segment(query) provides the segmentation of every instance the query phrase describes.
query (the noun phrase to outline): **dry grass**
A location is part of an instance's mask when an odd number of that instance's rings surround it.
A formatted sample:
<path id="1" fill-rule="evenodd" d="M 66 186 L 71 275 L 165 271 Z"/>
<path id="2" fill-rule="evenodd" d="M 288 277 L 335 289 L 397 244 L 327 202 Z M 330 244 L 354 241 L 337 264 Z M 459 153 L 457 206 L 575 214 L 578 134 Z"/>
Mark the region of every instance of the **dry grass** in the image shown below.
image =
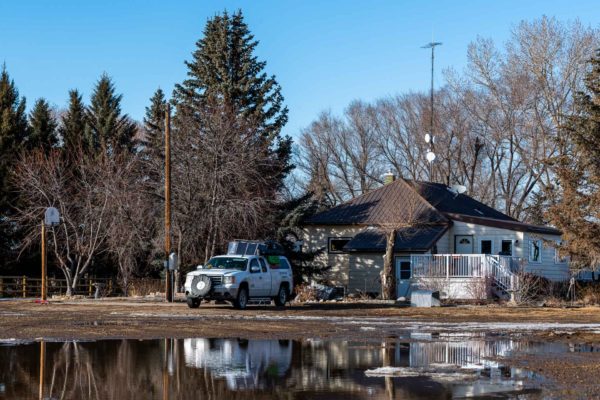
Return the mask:
<path id="1" fill-rule="evenodd" d="M 303 303 L 309 301 L 316 301 L 317 299 L 316 292 L 315 288 L 308 284 L 303 284 L 296 287 L 295 290 L 296 296 L 294 300 L 296 302 Z"/>
<path id="2" fill-rule="evenodd" d="M 132 280 L 129 286 L 128 291 L 129 296 L 147 296 L 159 292 L 164 292 L 164 284 L 162 280 L 159 279 L 141 278 Z"/>

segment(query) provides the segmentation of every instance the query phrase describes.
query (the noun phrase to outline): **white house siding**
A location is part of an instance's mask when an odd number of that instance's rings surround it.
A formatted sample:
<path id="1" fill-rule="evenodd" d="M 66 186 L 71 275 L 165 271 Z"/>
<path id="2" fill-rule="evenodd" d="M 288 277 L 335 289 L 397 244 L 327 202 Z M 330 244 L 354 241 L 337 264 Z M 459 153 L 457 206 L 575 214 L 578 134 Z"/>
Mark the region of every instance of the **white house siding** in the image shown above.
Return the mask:
<path id="1" fill-rule="evenodd" d="M 333 285 L 347 287 L 349 276 L 349 259 L 350 255 L 346 253 L 339 253 L 329 254 L 328 238 L 334 238 L 353 237 L 365 227 L 352 225 L 332 226 L 310 226 L 304 227 L 302 240 L 304 241 L 305 251 L 313 252 L 324 248 L 324 252 L 315 258 L 314 263 L 319 265 L 332 267 L 325 278 Z"/>
<path id="2" fill-rule="evenodd" d="M 524 237 L 523 256 L 527 261 L 525 271 L 539 275 L 553 281 L 561 281 L 569 279 L 570 277 L 569 267 L 567 262 L 559 262 L 555 257 L 555 248 L 549 243 L 558 243 L 561 238 L 557 235 L 540 234 L 527 232 Z M 542 240 L 541 257 L 540 262 L 532 262 L 529 258 L 529 251 L 530 241 L 540 239 Z"/>
<path id="3" fill-rule="evenodd" d="M 568 263 L 564 262 L 560 263 L 555 262 L 555 251 L 553 247 L 546 243 L 544 241 L 556 242 L 560 240 L 560 236 L 556 235 L 540 234 L 525 232 L 520 232 L 458 221 L 454 221 L 453 225 L 447 234 L 449 246 L 448 253 L 454 253 L 454 243 L 455 235 L 473 235 L 475 248 L 473 253 L 480 253 L 480 240 L 492 240 L 492 253 L 496 254 L 500 253 L 502 240 L 513 240 L 513 256 L 523 258 L 526 262 L 525 272 L 534 273 L 550 280 L 555 281 L 565 280 L 569 278 L 569 272 Z M 543 244 L 541 254 L 541 262 L 537 263 L 529 262 L 529 252 L 530 240 L 539 238 L 543 240 Z M 438 253 L 443 253 L 440 249 L 445 245 L 438 244 Z"/>
<path id="4" fill-rule="evenodd" d="M 448 229 L 436 243 L 437 247 L 437 253 L 440 254 L 449 254 L 453 253 L 453 249 L 450 246 L 450 233 L 451 229 Z"/>
<path id="5" fill-rule="evenodd" d="M 382 254 L 370 253 L 349 254 L 349 276 L 347 288 L 348 293 L 355 293 L 359 292 L 370 293 L 377 293 L 381 292 L 380 273 L 383 267 L 384 258 Z"/>
<path id="6" fill-rule="evenodd" d="M 510 230 L 458 221 L 454 221 L 448 233 L 449 254 L 454 253 L 455 246 L 454 241 L 456 235 L 473 235 L 474 239 L 474 247 L 473 254 L 480 254 L 480 240 L 492 240 L 492 254 L 496 254 L 500 253 L 502 240 L 513 240 L 513 257 L 523 257 L 525 254 L 523 240 L 524 236 L 523 232 L 519 232 Z M 443 254 L 439 249 L 438 245 L 438 253 Z"/>

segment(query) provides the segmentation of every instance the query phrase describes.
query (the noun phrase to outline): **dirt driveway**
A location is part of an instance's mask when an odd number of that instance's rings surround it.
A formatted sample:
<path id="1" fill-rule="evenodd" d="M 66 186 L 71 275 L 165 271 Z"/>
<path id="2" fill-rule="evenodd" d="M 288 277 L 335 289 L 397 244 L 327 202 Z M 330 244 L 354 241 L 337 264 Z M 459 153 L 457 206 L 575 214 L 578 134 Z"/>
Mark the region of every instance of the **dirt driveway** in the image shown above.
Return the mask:
<path id="1" fill-rule="evenodd" d="M 493 306 L 472 306 L 429 308 L 412 308 L 381 304 L 353 303 L 321 303 L 278 308 L 271 306 L 255 306 L 243 311 L 234 310 L 228 305 L 203 304 L 199 309 L 190 309 L 183 303 L 165 303 L 161 301 L 137 300 L 100 300 L 52 301 L 48 304 L 39 304 L 25 300 L 0 301 L 0 339 L 33 339 L 42 337 L 52 339 L 148 338 L 201 336 L 206 337 L 225 337 L 316 338 L 365 336 L 374 337 L 389 337 L 399 330 L 415 329 L 442 330 L 481 330 L 511 333 L 520 332 L 557 338 L 577 336 L 583 341 L 600 341 L 600 308 L 525 308 Z"/>

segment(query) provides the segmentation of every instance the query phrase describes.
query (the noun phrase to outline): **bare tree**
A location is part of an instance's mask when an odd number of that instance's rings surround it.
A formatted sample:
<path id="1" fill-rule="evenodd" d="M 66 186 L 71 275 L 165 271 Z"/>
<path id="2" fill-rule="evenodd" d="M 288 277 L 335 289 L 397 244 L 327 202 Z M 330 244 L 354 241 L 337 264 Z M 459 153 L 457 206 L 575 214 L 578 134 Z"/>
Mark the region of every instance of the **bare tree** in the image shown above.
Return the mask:
<path id="1" fill-rule="evenodd" d="M 257 140 L 256 124 L 236 112 L 220 105 L 205 108 L 201 115 L 186 116 L 181 112 L 178 116 L 178 128 L 173 135 L 173 202 L 175 234 L 180 256 L 187 263 L 196 263 L 204 261 L 213 255 L 228 240 L 238 237 L 260 237 L 267 234 L 272 225 L 270 217 L 277 198 L 275 184 L 264 171 L 269 168 L 275 168 L 276 160 L 265 158 L 260 146 L 267 146 L 266 141 Z"/>
<path id="2" fill-rule="evenodd" d="M 37 151 L 22 154 L 13 174 L 13 178 L 17 189 L 20 193 L 20 200 L 16 222 L 28 230 L 23 245 L 23 250 L 39 243 L 39 224 L 47 207 L 56 207 L 61 215 L 61 224 L 50 231 L 50 245 L 56 260 L 67 281 L 67 295 L 71 295 L 80 277 L 88 271 L 95 257 L 106 250 L 105 245 L 108 233 L 107 227 L 113 222 L 111 212 L 111 188 L 114 178 L 122 172 L 117 165 L 118 159 L 103 154 L 93 157 L 80 150 L 77 158 L 79 162 L 73 163 L 58 149 L 47 154 Z"/>

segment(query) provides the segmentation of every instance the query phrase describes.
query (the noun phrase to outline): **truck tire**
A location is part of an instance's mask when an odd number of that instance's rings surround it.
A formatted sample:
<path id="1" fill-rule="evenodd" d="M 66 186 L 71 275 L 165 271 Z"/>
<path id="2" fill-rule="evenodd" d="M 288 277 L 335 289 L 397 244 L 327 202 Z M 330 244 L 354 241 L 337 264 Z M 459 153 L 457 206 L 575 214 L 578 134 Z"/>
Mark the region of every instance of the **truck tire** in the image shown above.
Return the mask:
<path id="1" fill-rule="evenodd" d="M 276 306 L 283 307 L 287 302 L 289 294 L 288 291 L 287 287 L 282 285 L 279 289 L 277 296 L 274 299 Z"/>
<path id="2" fill-rule="evenodd" d="M 189 297 L 187 299 L 187 304 L 189 308 L 197 308 L 200 306 L 201 300 L 202 299 Z"/>
<path id="3" fill-rule="evenodd" d="M 247 287 L 243 287 L 239 289 L 237 296 L 234 302 L 234 307 L 241 310 L 245 309 L 247 306 L 249 298 L 248 295 L 248 291 Z"/>

